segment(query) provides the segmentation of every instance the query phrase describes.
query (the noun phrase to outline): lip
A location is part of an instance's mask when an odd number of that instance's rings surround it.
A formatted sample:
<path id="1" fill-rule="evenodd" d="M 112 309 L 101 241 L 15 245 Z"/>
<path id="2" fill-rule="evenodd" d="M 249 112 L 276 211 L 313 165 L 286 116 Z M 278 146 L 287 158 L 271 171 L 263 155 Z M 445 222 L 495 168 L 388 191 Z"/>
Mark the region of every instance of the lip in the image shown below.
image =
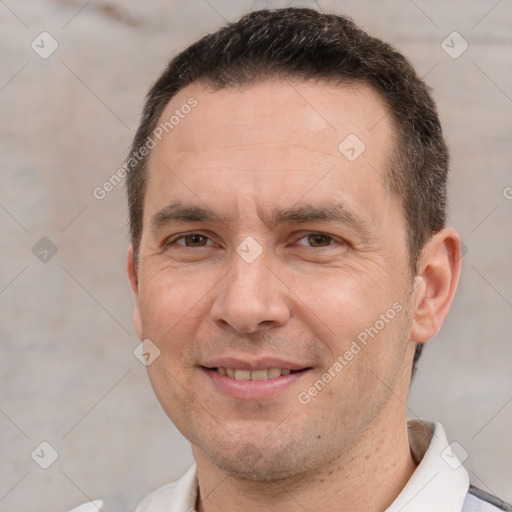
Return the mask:
<path id="1" fill-rule="evenodd" d="M 199 369 L 209 380 L 217 391 L 232 398 L 239 400 L 268 400 L 273 398 L 281 392 L 291 387 L 302 379 L 309 373 L 310 369 L 308 368 L 296 373 L 292 373 L 271 379 L 256 381 L 244 381 L 233 379 L 226 375 L 221 375 L 214 369 L 203 367 Z M 286 368 L 289 366 L 273 366 L 277 368 Z M 232 368 L 230 365 L 226 367 Z"/>

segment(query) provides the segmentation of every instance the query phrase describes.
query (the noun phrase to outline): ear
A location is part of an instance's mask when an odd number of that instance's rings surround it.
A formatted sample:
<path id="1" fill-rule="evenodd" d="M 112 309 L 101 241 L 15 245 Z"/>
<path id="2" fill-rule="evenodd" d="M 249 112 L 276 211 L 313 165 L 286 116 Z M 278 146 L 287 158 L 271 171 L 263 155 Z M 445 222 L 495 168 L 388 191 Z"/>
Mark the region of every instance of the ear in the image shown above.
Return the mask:
<path id="1" fill-rule="evenodd" d="M 127 255 L 126 266 L 128 279 L 134 296 L 134 324 L 137 334 L 142 341 L 142 324 L 140 308 L 139 301 L 139 291 L 138 287 L 139 285 L 137 271 L 135 267 L 134 258 L 134 253 L 133 246 L 134 245 L 130 244 L 127 251 Z"/>
<path id="2" fill-rule="evenodd" d="M 425 246 L 421 255 L 413 292 L 413 323 L 411 331 L 411 342 L 424 342 L 435 336 L 440 330 L 451 306 L 457 289 L 461 267 L 461 243 L 460 236 L 454 228 L 446 228 L 436 233 Z"/>

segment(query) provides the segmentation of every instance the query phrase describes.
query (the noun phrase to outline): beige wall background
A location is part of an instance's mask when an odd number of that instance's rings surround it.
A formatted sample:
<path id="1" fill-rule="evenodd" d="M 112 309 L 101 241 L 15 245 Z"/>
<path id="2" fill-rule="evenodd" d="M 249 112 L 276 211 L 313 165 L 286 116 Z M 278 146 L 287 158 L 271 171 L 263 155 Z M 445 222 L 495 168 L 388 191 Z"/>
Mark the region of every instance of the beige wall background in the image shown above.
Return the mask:
<path id="1" fill-rule="evenodd" d="M 190 0 L 186 2 L 154 0 L 144 2 L 113 0 L 0 0 L 1 67 L 0 72 L 1 187 L 0 204 L 2 255 L 0 270 L 1 353 L 0 422 L 0 511 L 5 512 L 64 511 L 92 498 L 111 498 L 112 510 L 131 510 L 147 492 L 182 475 L 192 462 L 189 445 L 158 407 L 143 366 L 132 353 L 139 343 L 132 326 L 132 301 L 123 266 L 127 241 L 127 211 L 122 183 L 99 200 L 92 195 L 121 165 L 137 126 L 145 93 L 172 55 L 200 36 L 247 11 L 268 6 L 283 7 L 290 1 Z M 372 33 L 390 42 L 406 54 L 433 88 L 452 154 L 450 223 L 461 232 L 466 248 L 462 281 L 451 315 L 437 338 L 428 343 L 413 386 L 409 415 L 442 421 L 450 438 L 469 454 L 464 463 L 475 485 L 512 501 L 512 187 L 512 3 L 508 0 L 455 1 L 451 0 L 319 1 L 321 9 L 347 14 Z M 296 5 L 313 5 L 317 2 L 290 2 Z"/>

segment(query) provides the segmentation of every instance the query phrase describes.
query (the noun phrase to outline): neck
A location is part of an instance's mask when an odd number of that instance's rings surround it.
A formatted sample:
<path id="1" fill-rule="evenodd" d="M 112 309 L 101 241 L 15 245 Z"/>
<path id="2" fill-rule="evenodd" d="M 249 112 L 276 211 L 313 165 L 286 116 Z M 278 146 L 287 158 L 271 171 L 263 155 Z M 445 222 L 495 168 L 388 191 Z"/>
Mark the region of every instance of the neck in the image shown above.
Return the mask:
<path id="1" fill-rule="evenodd" d="M 197 512 L 211 512 L 219 510 L 226 512 L 244 511 L 255 512 L 263 509 L 269 512 L 295 512 L 299 510 L 330 512 L 345 510 L 353 512 L 377 512 L 386 509 L 396 498 L 414 472 L 416 465 L 411 455 L 408 440 L 405 408 L 401 407 L 401 411 L 389 411 L 384 417 L 375 419 L 366 431 L 348 451 L 322 466 L 280 481 L 262 482 L 244 480 L 227 475 L 216 467 L 197 447 L 193 448 L 197 466 L 200 491 L 196 505 Z"/>

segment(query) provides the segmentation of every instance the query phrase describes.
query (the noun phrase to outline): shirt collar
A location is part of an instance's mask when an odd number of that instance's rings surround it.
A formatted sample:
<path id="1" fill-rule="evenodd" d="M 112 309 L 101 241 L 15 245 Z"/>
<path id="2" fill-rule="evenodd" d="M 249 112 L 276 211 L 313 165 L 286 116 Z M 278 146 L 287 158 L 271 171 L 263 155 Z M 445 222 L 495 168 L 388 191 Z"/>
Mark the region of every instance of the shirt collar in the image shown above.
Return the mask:
<path id="1" fill-rule="evenodd" d="M 467 472 L 453 452 L 451 447 L 448 443 L 443 427 L 437 422 L 430 422 L 422 420 L 410 419 L 408 425 L 409 441 L 412 455 L 419 464 L 415 471 L 399 495 L 392 504 L 385 512 L 430 512 L 434 510 L 438 512 L 460 512 L 469 486 L 469 477 Z"/>

